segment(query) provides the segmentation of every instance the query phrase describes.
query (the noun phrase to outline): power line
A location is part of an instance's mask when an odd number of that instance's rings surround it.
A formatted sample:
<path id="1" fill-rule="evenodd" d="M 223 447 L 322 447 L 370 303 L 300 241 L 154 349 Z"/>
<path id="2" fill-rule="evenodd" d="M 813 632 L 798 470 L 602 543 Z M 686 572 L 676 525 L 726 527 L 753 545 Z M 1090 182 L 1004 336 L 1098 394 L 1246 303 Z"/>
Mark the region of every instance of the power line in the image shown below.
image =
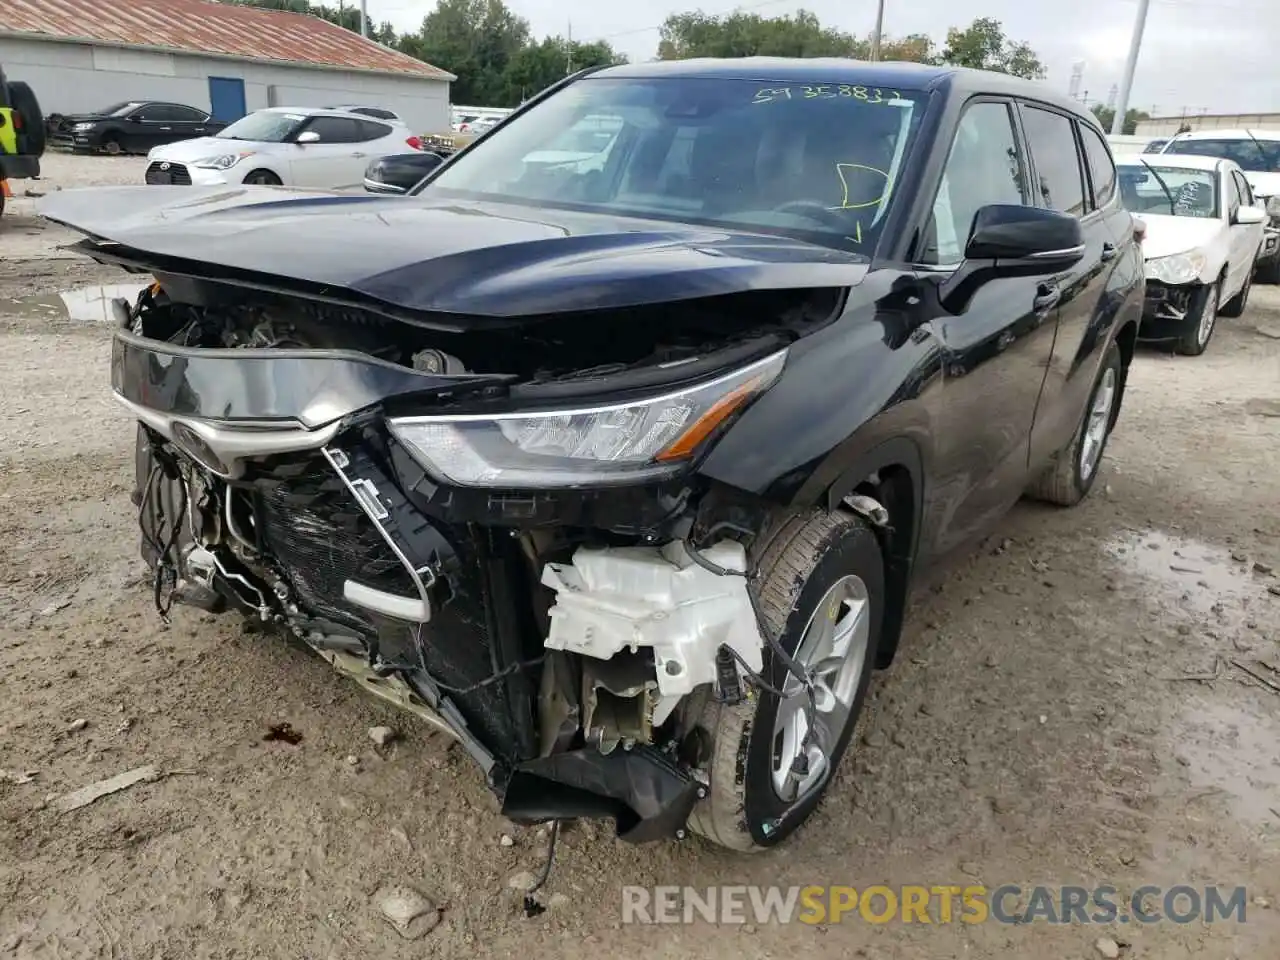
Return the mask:
<path id="1" fill-rule="evenodd" d="M 746 12 L 786 2 L 794 2 L 794 0 L 762 0 L 764 1 L 746 5 L 739 5 L 730 10 L 722 11 L 712 16 L 723 16 Z M 635 28 L 607 34 L 597 37 L 600 41 L 659 30 L 666 24 L 665 23 L 639 28 Z"/>

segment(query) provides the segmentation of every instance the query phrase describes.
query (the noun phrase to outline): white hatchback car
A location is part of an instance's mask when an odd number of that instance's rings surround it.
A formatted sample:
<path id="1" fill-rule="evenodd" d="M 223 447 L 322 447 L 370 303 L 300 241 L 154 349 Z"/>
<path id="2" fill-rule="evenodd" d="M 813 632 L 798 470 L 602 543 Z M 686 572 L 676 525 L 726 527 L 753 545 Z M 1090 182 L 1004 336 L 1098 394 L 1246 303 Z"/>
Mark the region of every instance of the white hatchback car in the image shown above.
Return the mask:
<path id="1" fill-rule="evenodd" d="M 371 160 L 421 147 L 421 141 L 400 121 L 381 119 L 330 109 L 272 107 L 251 113 L 212 136 L 181 141 L 154 148 L 149 152 L 145 179 L 148 184 L 218 185 L 237 184 L 283 185 L 336 189 L 358 187 Z"/>
<path id="2" fill-rule="evenodd" d="M 1265 207 L 1257 204 L 1241 168 L 1230 160 L 1192 155 L 1146 154 L 1115 157 L 1122 203 L 1145 227 L 1143 246 L 1147 287 L 1144 315 L 1139 335 L 1143 339 L 1173 341 L 1181 354 L 1198 355 L 1207 347 L 1219 315 L 1237 317 L 1245 310 L 1256 262 L 1264 249 Z"/>

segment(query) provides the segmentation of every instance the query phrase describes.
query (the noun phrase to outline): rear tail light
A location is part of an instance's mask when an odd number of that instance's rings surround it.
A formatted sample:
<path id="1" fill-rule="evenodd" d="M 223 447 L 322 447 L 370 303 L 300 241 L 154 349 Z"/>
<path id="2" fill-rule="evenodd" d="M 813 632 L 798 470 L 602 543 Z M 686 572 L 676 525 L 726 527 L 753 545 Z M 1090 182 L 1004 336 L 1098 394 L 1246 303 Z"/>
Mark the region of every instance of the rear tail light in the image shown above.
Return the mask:
<path id="1" fill-rule="evenodd" d="M 412 136 L 405 140 L 408 146 L 415 150 L 423 150 L 424 146 L 420 137 Z"/>

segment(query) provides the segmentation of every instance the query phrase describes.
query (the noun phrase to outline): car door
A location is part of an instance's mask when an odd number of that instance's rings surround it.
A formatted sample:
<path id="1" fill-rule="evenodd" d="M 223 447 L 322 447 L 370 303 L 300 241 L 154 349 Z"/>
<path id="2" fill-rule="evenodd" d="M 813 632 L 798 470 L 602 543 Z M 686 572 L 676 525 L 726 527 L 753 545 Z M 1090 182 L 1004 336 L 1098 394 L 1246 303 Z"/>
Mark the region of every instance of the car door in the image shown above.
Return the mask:
<path id="1" fill-rule="evenodd" d="M 126 152 L 146 152 L 159 142 L 153 139 L 155 132 L 155 121 L 152 120 L 158 105 L 147 103 L 139 106 L 129 113 L 117 118 L 118 133 L 112 134 Z"/>
<path id="2" fill-rule="evenodd" d="M 943 312 L 929 322 L 942 347 L 942 377 L 930 406 L 935 480 L 927 494 L 923 546 L 932 556 L 946 553 L 985 531 L 1020 497 L 1027 481 L 1028 445 L 1046 366 L 1052 354 L 1058 294 L 1039 278 L 998 277 L 981 287 L 963 313 Z M 948 274 L 959 268 L 976 211 L 989 204 L 1030 204 L 1028 168 L 1011 100 L 982 96 L 965 104 L 949 147 L 933 206 L 915 259 L 922 274 Z"/>
<path id="3" fill-rule="evenodd" d="M 360 165 L 359 172 L 353 178 L 351 171 L 358 162 L 355 157 L 359 135 L 358 122 L 352 117 L 322 115 L 313 117 L 296 134 L 290 157 L 290 167 L 295 185 L 330 189 L 361 182 L 364 167 Z M 320 139 L 311 142 L 297 142 L 299 137 L 308 132 L 316 134 Z"/>
<path id="4" fill-rule="evenodd" d="M 202 111 L 194 108 L 176 104 L 168 106 L 172 117 L 172 141 L 203 137 L 209 132 L 207 124 L 209 115 Z"/>
<path id="5" fill-rule="evenodd" d="M 1255 207 L 1256 202 L 1246 178 L 1240 170 L 1233 165 L 1224 180 L 1228 181 L 1227 187 L 1232 205 L 1229 223 L 1231 254 L 1230 274 L 1226 292 L 1233 295 L 1241 289 L 1251 274 L 1263 239 L 1265 224 L 1261 222 L 1254 224 L 1237 223 L 1239 207 Z"/>
<path id="6" fill-rule="evenodd" d="M 1068 113 L 1040 103 L 1024 101 L 1018 106 L 1030 153 L 1036 204 L 1079 217 L 1086 247 L 1084 257 L 1068 271 L 1043 279 L 1044 288 L 1053 291 L 1058 299 L 1057 336 L 1049 359 L 1029 454 L 1029 471 L 1035 472 L 1071 441 L 1082 417 L 1115 315 L 1132 284 L 1141 276 L 1141 258 L 1137 250 L 1132 216 L 1120 204 L 1113 158 L 1099 130 Z"/>

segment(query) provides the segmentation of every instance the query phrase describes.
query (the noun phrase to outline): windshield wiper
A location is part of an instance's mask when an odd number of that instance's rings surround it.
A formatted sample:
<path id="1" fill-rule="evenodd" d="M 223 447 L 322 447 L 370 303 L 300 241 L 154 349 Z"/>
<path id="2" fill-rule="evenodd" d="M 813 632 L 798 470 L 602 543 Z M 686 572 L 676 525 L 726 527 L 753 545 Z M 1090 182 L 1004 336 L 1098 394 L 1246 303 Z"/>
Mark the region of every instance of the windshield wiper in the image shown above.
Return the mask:
<path id="1" fill-rule="evenodd" d="M 1145 166 L 1156 179 L 1169 202 L 1171 216 L 1176 216 L 1176 208 L 1175 199 L 1167 184 L 1154 168 L 1146 161 L 1139 158 L 1141 163 Z"/>
<path id="2" fill-rule="evenodd" d="M 1272 168 L 1273 164 L 1271 158 L 1264 149 L 1260 141 L 1254 136 L 1250 130 L 1246 129 L 1246 134 L 1253 143 L 1258 151 L 1262 162 L 1262 169 L 1258 172 L 1274 172 Z"/>

